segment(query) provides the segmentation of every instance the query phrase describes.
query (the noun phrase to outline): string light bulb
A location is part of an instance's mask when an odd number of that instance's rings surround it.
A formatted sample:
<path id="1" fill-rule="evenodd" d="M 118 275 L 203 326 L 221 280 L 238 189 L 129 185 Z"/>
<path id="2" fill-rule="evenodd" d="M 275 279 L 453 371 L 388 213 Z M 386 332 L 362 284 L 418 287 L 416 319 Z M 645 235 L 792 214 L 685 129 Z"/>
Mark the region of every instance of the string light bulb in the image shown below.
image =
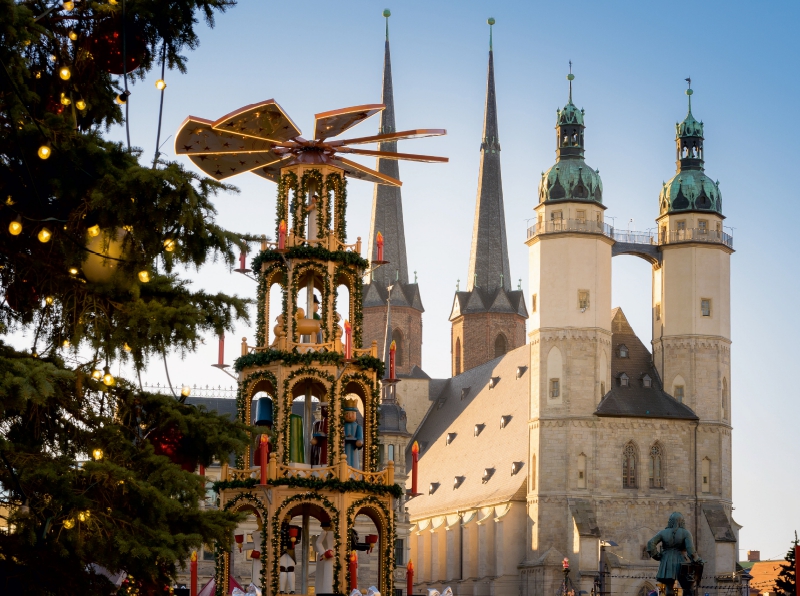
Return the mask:
<path id="1" fill-rule="evenodd" d="M 45 303 L 48 305 L 52 305 L 54 301 L 54 298 L 51 296 L 47 296 L 45 299 Z"/>
<path id="2" fill-rule="evenodd" d="M 73 528 L 75 524 L 75 520 L 71 518 L 67 519 L 65 519 L 63 523 L 63 527 L 68 530 Z"/>
<path id="3" fill-rule="evenodd" d="M 115 378 L 111 375 L 109 366 L 105 366 L 103 370 L 104 374 L 102 380 L 105 385 L 109 387 L 113 386 L 116 382 Z"/>
<path id="4" fill-rule="evenodd" d="M 118 0 L 109 0 L 109 4 L 112 5 L 116 5 L 118 4 Z"/>
<path id="5" fill-rule="evenodd" d="M 75 104 L 77 109 L 81 111 L 85 110 L 86 108 L 86 102 L 82 99 L 78 99 Z"/>
<path id="6" fill-rule="evenodd" d="M 156 88 L 163 91 L 167 86 L 166 82 L 162 79 L 158 79 L 155 83 Z"/>
<path id="7" fill-rule="evenodd" d="M 66 349 L 70 347 L 70 343 L 68 339 L 65 339 L 62 344 L 62 347 Z"/>
<path id="8" fill-rule="evenodd" d="M 102 371 L 99 369 L 94 369 L 91 375 L 93 379 L 98 380 L 102 377 Z"/>
<path id="9" fill-rule="evenodd" d="M 187 385 L 183 385 L 181 389 L 181 395 L 184 397 L 188 397 L 191 393 L 191 387 Z"/>
<path id="10" fill-rule="evenodd" d="M 68 270 L 71 275 L 77 275 L 78 271 L 78 269 L 74 267 L 72 267 Z"/>
<path id="11" fill-rule="evenodd" d="M 39 232 L 37 236 L 38 240 L 42 243 L 47 243 L 52 237 L 52 233 L 47 227 L 43 227 Z"/>
<path id="12" fill-rule="evenodd" d="M 173 252 L 175 248 L 175 241 L 171 239 L 166 239 L 163 244 L 165 251 L 169 252 Z"/>
<path id="13" fill-rule="evenodd" d="M 95 225 L 88 228 L 87 232 L 90 237 L 95 237 L 99 235 L 100 233 L 100 229 L 99 225 Z"/>
<path id="14" fill-rule="evenodd" d="M 71 71 L 69 67 L 67 66 L 62 66 L 59 71 L 59 75 L 62 80 L 69 80 L 71 77 Z"/>
<path id="15" fill-rule="evenodd" d="M 19 216 L 10 222 L 8 228 L 11 235 L 15 236 L 19 235 L 22 231 L 23 225 L 22 227 L 21 217 Z"/>
<path id="16" fill-rule="evenodd" d="M 124 350 L 129 353 L 133 350 L 132 349 L 126 342 L 123 347 Z"/>
<path id="17" fill-rule="evenodd" d="M 77 40 L 78 36 L 76 32 L 72 31 L 70 31 L 68 35 L 69 39 L 73 41 Z"/>
<path id="18" fill-rule="evenodd" d="M 62 4 L 63 8 L 67 11 L 71 11 L 74 9 L 75 3 L 71 0 L 67 0 Z"/>
<path id="19" fill-rule="evenodd" d="M 71 104 L 71 100 L 63 93 L 61 93 L 60 102 L 61 104 L 65 106 L 69 106 Z"/>
<path id="20" fill-rule="evenodd" d="M 115 100 L 118 104 L 123 105 L 127 104 L 128 98 L 131 94 L 131 92 L 127 90 L 123 91 L 123 92 L 116 96 Z"/>
<path id="21" fill-rule="evenodd" d="M 56 62 L 57 58 L 54 54 L 50 54 L 52 55 L 49 55 L 49 60 L 52 62 Z"/>
<path id="22" fill-rule="evenodd" d="M 97 461 L 102 460 L 104 456 L 103 450 L 99 448 L 95 448 L 92 452 L 92 457 Z"/>
<path id="23" fill-rule="evenodd" d="M 148 271 L 147 270 L 143 270 L 138 273 L 138 277 L 141 283 L 148 283 L 150 280 L 150 275 Z"/>
<path id="24" fill-rule="evenodd" d="M 48 144 L 44 144 L 40 146 L 37 152 L 38 156 L 42 159 L 45 160 L 49 158 L 52 152 L 51 148 Z"/>
<path id="25" fill-rule="evenodd" d="M 86 510 L 88 511 L 79 512 L 78 517 L 79 521 L 84 522 L 90 517 L 90 511 Z"/>

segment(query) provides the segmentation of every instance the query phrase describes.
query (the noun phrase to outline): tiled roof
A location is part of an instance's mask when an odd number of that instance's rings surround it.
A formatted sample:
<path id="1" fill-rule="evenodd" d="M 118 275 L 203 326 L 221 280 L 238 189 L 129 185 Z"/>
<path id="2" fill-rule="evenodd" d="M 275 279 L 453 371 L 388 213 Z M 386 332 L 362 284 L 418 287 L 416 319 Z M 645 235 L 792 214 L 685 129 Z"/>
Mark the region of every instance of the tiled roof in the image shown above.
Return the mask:
<path id="1" fill-rule="evenodd" d="M 236 418 L 237 410 L 236 399 L 230 398 L 219 398 L 193 397 L 189 396 L 186 401 L 187 404 L 198 406 L 203 406 L 208 410 L 217 412 L 219 414 L 227 415 L 232 419 Z"/>
<path id="2" fill-rule="evenodd" d="M 462 291 L 456 292 L 450 316 L 451 321 L 462 315 L 481 312 L 514 313 L 526 318 L 528 317 L 524 294 L 521 290 L 505 290 L 501 287 L 490 290 L 476 286 L 470 291 Z"/>
<path id="3" fill-rule="evenodd" d="M 690 420 L 698 419 L 697 415 L 687 406 L 663 391 L 660 379 L 652 361 L 651 354 L 635 334 L 621 309 L 617 308 L 612 311 L 612 334 L 611 387 L 598 406 L 595 414 L 600 416 L 683 419 Z M 623 373 L 628 376 L 628 386 L 623 386 L 620 382 L 620 378 Z M 628 357 L 620 357 L 620 349 L 623 345 L 628 350 Z M 644 387 L 644 375 L 650 376 L 651 388 Z"/>
<path id="4" fill-rule="evenodd" d="M 530 346 L 524 345 L 498 358 L 471 369 L 446 381 L 414 437 L 421 446 L 418 489 L 423 494 L 410 500 L 407 506 L 412 519 L 458 509 L 525 499 L 525 485 L 527 476 L 529 372 Z M 478 437 L 473 435 L 476 424 L 485 424 Z M 487 481 L 482 482 L 485 469 L 494 469 Z M 454 478 L 464 476 L 459 488 L 454 489 Z M 428 492 L 432 482 L 440 485 L 432 495 Z M 493 377 L 500 377 L 492 390 L 488 385 Z M 456 433 L 450 444 L 446 444 L 448 433 Z M 501 418 L 508 417 L 506 426 L 501 429 Z M 526 369 L 517 380 L 518 366 Z M 407 454 L 407 470 L 411 467 L 409 448 Z M 512 476 L 512 466 L 517 471 Z"/>

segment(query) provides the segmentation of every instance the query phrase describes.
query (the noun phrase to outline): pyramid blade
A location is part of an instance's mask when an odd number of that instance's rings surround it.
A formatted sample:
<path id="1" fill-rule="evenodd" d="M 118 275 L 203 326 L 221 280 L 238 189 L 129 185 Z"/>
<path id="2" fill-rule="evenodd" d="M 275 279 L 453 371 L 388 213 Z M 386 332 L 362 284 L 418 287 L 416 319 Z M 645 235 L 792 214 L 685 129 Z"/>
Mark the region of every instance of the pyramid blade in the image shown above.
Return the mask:
<path id="1" fill-rule="evenodd" d="M 344 170 L 346 175 L 351 177 L 370 182 L 392 186 L 403 186 L 401 181 L 381 173 L 370 168 L 338 156 L 334 159 L 330 159 L 330 163 Z"/>
<path id="2" fill-rule="evenodd" d="M 422 138 L 426 137 L 446 135 L 446 130 L 442 129 L 416 129 L 407 131 L 380 134 L 371 136 L 330 142 L 330 146 L 336 146 L 360 144 L 380 142 L 387 142 L 407 139 Z"/>
<path id="3" fill-rule="evenodd" d="M 385 105 L 381 104 L 366 104 L 368 105 L 354 106 L 321 113 L 315 115 L 315 120 L 314 139 L 320 140 L 337 136 L 347 130 L 385 109 Z"/>
<path id="4" fill-rule="evenodd" d="M 283 142 L 301 135 L 300 130 L 278 104 L 273 99 L 262 102 L 245 106 L 220 118 L 213 123 L 213 128 L 227 132 L 274 142 Z"/>
<path id="5" fill-rule="evenodd" d="M 342 152 L 361 155 L 374 156 L 381 158 L 399 160 L 404 160 L 433 163 L 445 163 L 449 162 L 449 158 L 445 157 L 423 155 L 392 152 L 388 151 L 371 150 L 353 149 L 348 147 L 344 147 L 339 150 Z"/>
<path id="6" fill-rule="evenodd" d="M 175 147 L 176 154 L 193 155 L 205 155 L 235 153 L 259 153 L 264 156 L 262 161 L 271 161 L 278 156 L 272 152 L 273 146 L 271 142 L 213 129 L 211 121 L 190 116 L 183 123 L 176 136 Z"/>
<path id="7" fill-rule="evenodd" d="M 287 155 L 281 157 L 283 158 L 271 164 L 251 170 L 251 172 L 274 182 L 279 182 L 280 174 L 281 169 L 288 164 L 293 155 Z"/>
<path id="8" fill-rule="evenodd" d="M 272 155 L 267 159 L 264 153 L 229 153 L 224 154 L 196 155 L 189 155 L 190 160 L 207 174 L 217 180 L 223 180 L 239 174 L 271 166 L 286 159 L 285 157 Z"/>

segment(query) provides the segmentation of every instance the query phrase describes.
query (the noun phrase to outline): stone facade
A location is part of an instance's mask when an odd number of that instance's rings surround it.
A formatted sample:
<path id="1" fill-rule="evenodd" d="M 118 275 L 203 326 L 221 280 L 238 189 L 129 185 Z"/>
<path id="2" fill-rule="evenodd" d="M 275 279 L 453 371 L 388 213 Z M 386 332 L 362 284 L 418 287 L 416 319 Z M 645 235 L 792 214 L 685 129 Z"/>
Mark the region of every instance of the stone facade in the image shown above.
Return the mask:
<path id="1" fill-rule="evenodd" d="M 459 316 L 452 321 L 451 336 L 451 349 L 452 374 L 456 375 L 502 355 L 496 353 L 497 337 L 503 335 L 506 352 L 525 344 L 525 318 L 515 313 L 499 313 L 483 312 Z"/>
<path id="2" fill-rule="evenodd" d="M 398 375 L 410 375 L 414 366 L 421 368 L 422 364 L 422 312 L 412 307 L 406 306 L 396 306 L 392 303 L 391 312 L 391 321 L 390 340 L 399 336 L 402 340 L 397 342 L 401 355 L 400 359 L 396 359 L 396 369 Z M 387 310 L 385 306 L 364 307 L 363 345 L 370 345 L 372 341 L 376 341 L 379 348 L 379 355 L 383 358 L 383 347 L 386 335 L 386 324 Z"/>

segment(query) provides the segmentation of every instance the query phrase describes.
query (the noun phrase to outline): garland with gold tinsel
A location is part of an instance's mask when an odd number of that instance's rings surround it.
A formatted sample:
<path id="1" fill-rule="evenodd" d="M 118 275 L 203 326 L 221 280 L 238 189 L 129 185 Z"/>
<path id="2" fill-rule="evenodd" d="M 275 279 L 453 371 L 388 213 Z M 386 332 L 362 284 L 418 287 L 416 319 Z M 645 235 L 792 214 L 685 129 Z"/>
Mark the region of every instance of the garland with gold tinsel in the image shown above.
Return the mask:
<path id="1" fill-rule="evenodd" d="M 280 224 L 281 221 L 286 221 L 288 227 L 289 223 L 288 212 L 288 194 L 290 189 L 294 191 L 294 197 L 291 203 L 294 205 L 297 195 L 297 187 L 298 183 L 297 176 L 294 172 L 287 172 L 281 176 L 278 186 L 277 213 L 276 219 L 275 238 L 279 238 Z"/>
<path id="2" fill-rule="evenodd" d="M 370 464 L 369 469 L 363 466 L 365 471 L 372 472 L 376 471 L 378 463 L 379 451 L 379 442 L 378 438 L 379 420 L 378 411 L 379 397 L 379 393 L 376 385 L 368 375 L 359 372 L 355 372 L 344 377 L 340 381 L 340 396 L 343 401 L 347 394 L 346 387 L 350 381 L 360 382 L 366 390 L 366 398 L 369 402 L 364 404 L 365 417 L 364 424 L 369 429 L 370 447 Z M 344 412 L 342 408 L 340 424 L 344 425 Z M 366 414 L 368 411 L 372 413 L 371 420 L 366 420 Z"/>
<path id="3" fill-rule="evenodd" d="M 359 510 L 365 506 L 377 508 L 382 515 L 386 525 L 381 540 L 385 564 L 381 570 L 384 576 L 380 584 L 384 594 L 393 594 L 393 572 L 395 568 L 394 550 L 395 532 L 392 517 L 383 500 L 373 496 L 367 496 L 352 503 L 348 508 L 346 516 L 348 531 L 352 528 Z M 349 565 L 346 574 L 346 580 L 348 587 L 350 584 L 350 572 Z"/>
<path id="4" fill-rule="evenodd" d="M 327 510 L 331 518 L 332 528 L 336 529 L 333 533 L 335 541 L 334 549 L 337 554 L 334 564 L 333 583 L 335 590 L 338 586 L 341 569 L 341 561 L 338 555 L 341 547 L 341 538 L 338 533 L 339 523 L 339 513 L 334 504 L 325 497 L 314 492 L 309 492 L 290 496 L 277 509 L 271 521 L 272 525 L 272 535 L 271 542 L 273 557 L 273 565 L 271 579 L 271 594 L 275 595 L 279 594 L 279 568 L 281 532 L 280 531 L 281 515 L 284 509 L 295 502 L 310 501 L 317 501 Z"/>
<path id="5" fill-rule="evenodd" d="M 376 484 L 361 480 L 348 480 L 343 482 L 336 478 L 331 477 L 323 480 L 319 478 L 293 476 L 288 478 L 282 478 L 266 481 L 271 486 L 286 486 L 292 488 L 304 488 L 318 491 L 325 490 L 344 492 L 350 492 L 371 493 L 377 495 L 389 495 L 399 499 L 406 491 L 398 484 L 388 485 Z M 254 486 L 256 479 L 248 479 L 244 481 L 229 481 L 233 482 L 248 482 L 252 481 Z M 215 482 L 214 487 L 221 483 Z"/>
<path id="6" fill-rule="evenodd" d="M 334 230 L 335 237 L 343 244 L 346 240 L 346 216 L 347 202 L 346 181 L 340 174 L 333 172 L 326 177 L 326 192 L 334 191 L 334 215 L 336 227 Z"/>
<path id="7" fill-rule="evenodd" d="M 322 196 L 324 192 L 324 184 L 323 177 L 320 170 L 314 169 L 309 170 L 305 170 L 301 178 L 299 195 L 305 200 L 311 181 L 315 182 L 320 202 L 317 206 L 317 240 L 325 237 L 328 226 L 324 219 L 324 211 L 326 211 Z M 308 240 L 316 240 L 309 237 Z"/>
<path id="8" fill-rule="evenodd" d="M 267 558 L 265 554 L 268 535 L 267 534 L 267 522 L 269 515 L 264 503 L 255 495 L 249 492 L 240 493 L 225 503 L 224 510 L 229 510 L 244 500 L 247 504 L 253 505 L 261 515 L 262 526 L 261 531 L 261 555 L 260 559 L 261 565 L 261 579 L 260 584 L 262 591 L 265 586 L 267 577 Z M 224 575 L 222 556 L 224 552 L 216 543 L 215 547 L 216 568 L 215 573 L 216 581 L 215 596 L 227 596 L 228 579 L 220 576 Z M 272 593 L 277 594 L 277 590 Z"/>
<path id="9" fill-rule="evenodd" d="M 244 381 L 239 383 L 236 400 L 237 406 L 237 415 L 238 419 L 246 424 L 250 425 L 251 421 L 246 419 L 246 408 L 249 390 L 253 383 L 265 379 L 271 382 L 275 392 L 277 393 L 278 385 L 277 379 L 273 373 L 269 371 L 257 371 L 247 376 Z M 277 419 L 276 412 L 280 412 L 280 403 L 276 395 L 273 395 L 273 420 Z M 244 455 L 238 455 L 236 461 L 238 467 L 244 469 L 250 467 L 249 462 L 245 465 L 244 459 Z"/>
<path id="10" fill-rule="evenodd" d="M 298 377 L 306 377 L 326 381 L 329 385 L 327 400 L 332 405 L 334 395 L 335 377 L 320 370 L 310 367 L 304 367 L 294 371 L 284 380 L 283 387 L 283 395 L 280 401 L 287 401 L 289 405 L 283 413 L 279 428 L 283 431 L 280 435 L 283 445 L 283 464 L 289 465 L 289 436 L 290 432 L 289 417 L 292 402 L 291 395 L 289 388 L 291 381 Z M 332 444 L 336 432 L 335 423 L 329 426 L 329 440 Z"/>

